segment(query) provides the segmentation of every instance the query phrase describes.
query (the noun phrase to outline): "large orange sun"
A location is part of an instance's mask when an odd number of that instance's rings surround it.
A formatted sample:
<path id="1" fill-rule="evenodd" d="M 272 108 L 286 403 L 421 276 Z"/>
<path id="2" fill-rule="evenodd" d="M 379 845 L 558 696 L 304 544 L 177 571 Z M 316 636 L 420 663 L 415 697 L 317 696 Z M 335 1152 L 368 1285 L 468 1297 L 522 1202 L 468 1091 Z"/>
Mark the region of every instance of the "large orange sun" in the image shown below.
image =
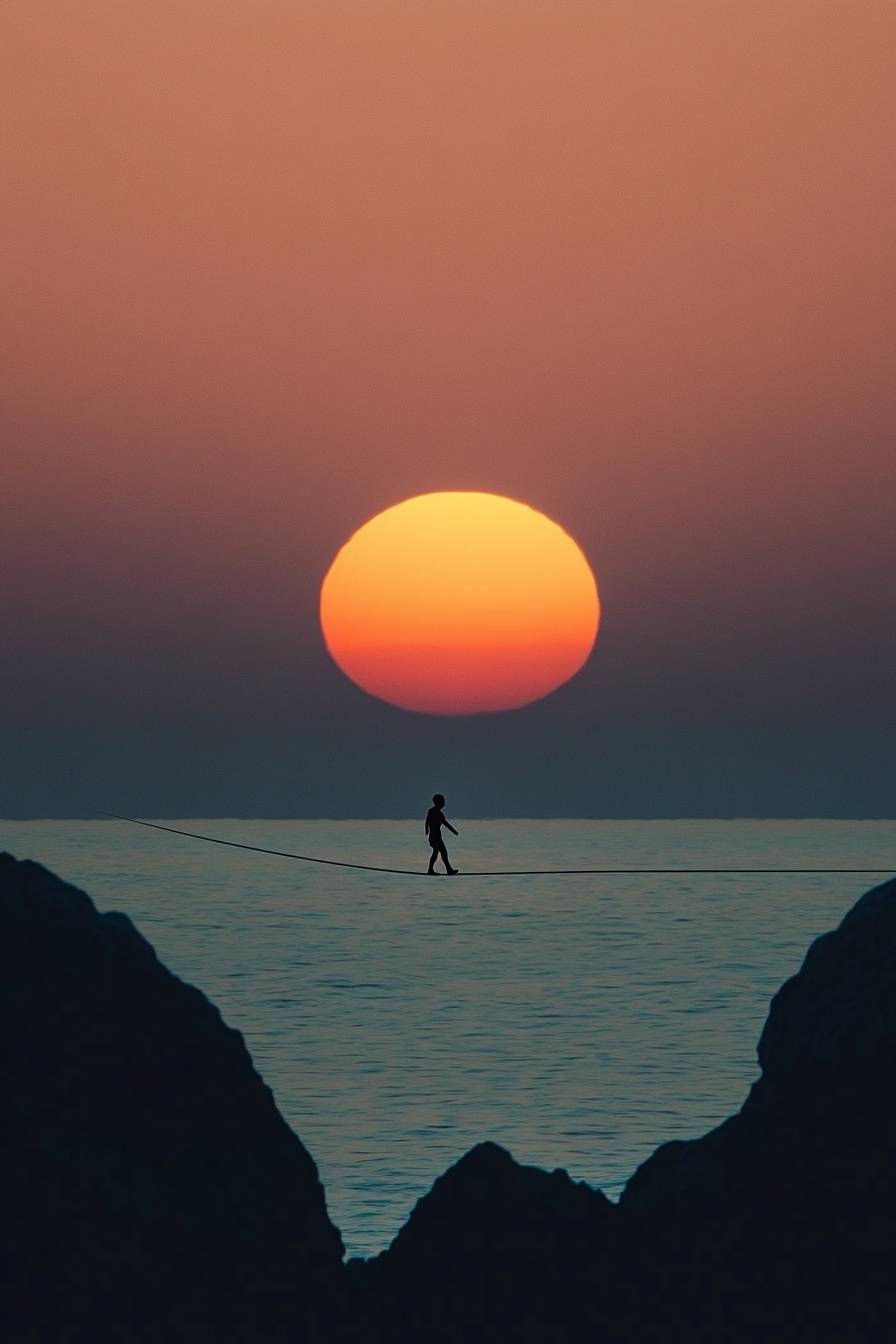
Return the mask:
<path id="1" fill-rule="evenodd" d="M 337 554 L 321 586 L 320 619 L 327 648 L 338 666 L 363 690 L 404 709 L 438 715 L 460 715 L 518 708 L 546 695 L 573 676 L 588 658 L 596 638 L 600 608 L 594 576 L 581 550 L 561 527 L 534 509 L 504 497 L 480 492 L 441 492 L 415 497 L 382 512 L 355 532 Z"/>

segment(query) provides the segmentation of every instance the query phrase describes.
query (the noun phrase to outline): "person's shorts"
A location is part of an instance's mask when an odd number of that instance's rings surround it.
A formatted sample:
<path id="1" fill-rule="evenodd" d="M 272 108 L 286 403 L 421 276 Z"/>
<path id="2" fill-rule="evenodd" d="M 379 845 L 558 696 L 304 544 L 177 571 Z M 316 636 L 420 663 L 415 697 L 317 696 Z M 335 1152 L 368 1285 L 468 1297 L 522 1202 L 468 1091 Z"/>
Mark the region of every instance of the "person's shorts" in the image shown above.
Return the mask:
<path id="1" fill-rule="evenodd" d="M 430 833 L 429 840 L 430 845 L 434 849 L 439 849 L 443 842 L 440 834 L 434 836 Z"/>

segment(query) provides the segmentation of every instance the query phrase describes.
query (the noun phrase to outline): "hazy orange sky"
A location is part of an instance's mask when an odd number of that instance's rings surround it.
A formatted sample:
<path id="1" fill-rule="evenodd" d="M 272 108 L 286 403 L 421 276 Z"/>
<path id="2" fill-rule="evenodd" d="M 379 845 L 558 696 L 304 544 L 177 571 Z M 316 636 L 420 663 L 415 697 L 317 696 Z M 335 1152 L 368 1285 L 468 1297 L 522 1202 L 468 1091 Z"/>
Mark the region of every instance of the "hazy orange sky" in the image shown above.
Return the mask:
<path id="1" fill-rule="evenodd" d="M 5 520 L 0 541 L 3 733 L 9 755 L 0 813 L 74 813 L 93 803 L 147 812 L 404 815 L 438 787 L 464 812 L 648 815 L 703 813 L 893 815 L 894 402 L 894 170 L 896 10 L 891 0 L 419 0 L 153 0 L 6 0 L 0 10 L 0 179 L 3 185 L 0 325 Z M 442 725 L 378 705 L 342 679 L 323 651 L 316 619 L 319 584 L 337 549 L 367 517 L 409 496 L 444 489 L 488 490 L 530 502 L 569 530 L 595 567 L 603 605 L 602 637 L 588 667 L 553 699 L 516 715 Z M 366 761 L 382 760 L 373 798 Z M 450 555 L 440 570 L 450 604 Z"/>

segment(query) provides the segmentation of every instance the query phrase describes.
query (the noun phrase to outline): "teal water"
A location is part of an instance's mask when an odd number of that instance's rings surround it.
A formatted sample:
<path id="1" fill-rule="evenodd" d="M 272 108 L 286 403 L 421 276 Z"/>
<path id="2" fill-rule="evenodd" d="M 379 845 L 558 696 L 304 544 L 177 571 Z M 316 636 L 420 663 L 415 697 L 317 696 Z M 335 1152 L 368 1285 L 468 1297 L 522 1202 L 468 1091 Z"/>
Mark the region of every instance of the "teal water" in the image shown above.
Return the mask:
<path id="1" fill-rule="evenodd" d="M 435 1178 L 479 1139 L 500 1141 L 521 1161 L 562 1168 L 616 1196 L 635 1167 L 662 1141 L 699 1135 L 737 1109 L 757 1074 L 755 1048 L 772 993 L 799 965 L 810 940 L 835 924 L 875 878 L 855 876 L 674 876 L 415 879 L 311 866 L 109 822 L 0 822 L 0 848 L 40 861 L 89 892 L 100 909 L 121 909 L 131 916 L 172 971 L 199 986 L 242 1033 L 282 1112 L 318 1163 L 330 1209 L 351 1255 L 382 1251 Z M 462 821 L 450 852 L 462 868 L 625 866 L 896 866 L 896 822 L 608 822 Z M 399 867 L 426 866 L 421 822 L 291 822 L 212 820 L 171 824 L 257 845 Z"/>

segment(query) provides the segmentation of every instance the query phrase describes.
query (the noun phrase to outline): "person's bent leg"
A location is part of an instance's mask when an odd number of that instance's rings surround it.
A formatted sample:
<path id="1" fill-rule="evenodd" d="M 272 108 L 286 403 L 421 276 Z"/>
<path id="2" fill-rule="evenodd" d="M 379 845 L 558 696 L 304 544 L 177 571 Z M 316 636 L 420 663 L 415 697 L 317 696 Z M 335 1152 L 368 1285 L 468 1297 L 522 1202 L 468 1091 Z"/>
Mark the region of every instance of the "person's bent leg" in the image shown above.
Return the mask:
<path id="1" fill-rule="evenodd" d="M 440 844 L 439 851 L 443 860 L 446 870 L 449 873 L 453 871 L 450 863 L 447 848 L 443 839 Z"/>

